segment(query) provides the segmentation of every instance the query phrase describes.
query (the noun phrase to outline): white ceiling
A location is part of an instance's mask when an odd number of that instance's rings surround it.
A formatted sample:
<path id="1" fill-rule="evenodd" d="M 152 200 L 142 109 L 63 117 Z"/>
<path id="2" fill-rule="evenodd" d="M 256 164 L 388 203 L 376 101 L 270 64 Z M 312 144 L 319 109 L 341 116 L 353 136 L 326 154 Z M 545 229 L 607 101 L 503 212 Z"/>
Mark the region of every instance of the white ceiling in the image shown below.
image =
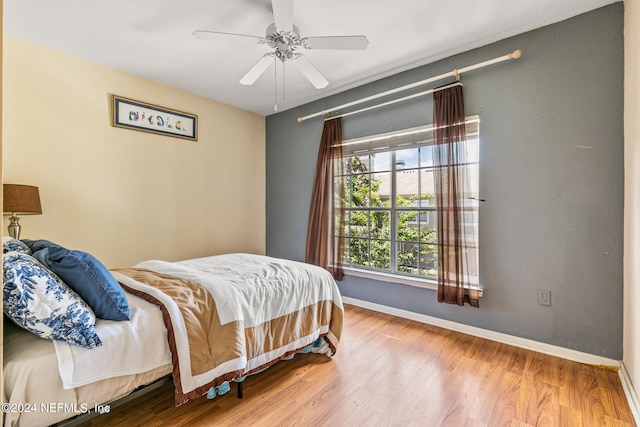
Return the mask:
<path id="1" fill-rule="evenodd" d="M 273 66 L 251 86 L 240 85 L 238 81 L 262 55 L 270 51 L 269 46 L 193 39 L 192 32 L 196 29 L 264 36 L 267 26 L 273 22 L 270 0 L 109 0 L 4 0 L 4 33 L 191 92 L 263 115 L 274 113 L 274 85 L 276 81 Z M 561 20 L 618 1 L 614 0 L 395 0 L 296 0 L 294 22 L 303 36 L 367 35 L 370 44 L 365 51 L 302 50 L 304 54 L 330 83 L 325 89 L 317 90 L 289 63 L 285 71 L 285 94 L 283 100 L 281 67 L 278 68 L 278 112 L 390 75 Z"/>

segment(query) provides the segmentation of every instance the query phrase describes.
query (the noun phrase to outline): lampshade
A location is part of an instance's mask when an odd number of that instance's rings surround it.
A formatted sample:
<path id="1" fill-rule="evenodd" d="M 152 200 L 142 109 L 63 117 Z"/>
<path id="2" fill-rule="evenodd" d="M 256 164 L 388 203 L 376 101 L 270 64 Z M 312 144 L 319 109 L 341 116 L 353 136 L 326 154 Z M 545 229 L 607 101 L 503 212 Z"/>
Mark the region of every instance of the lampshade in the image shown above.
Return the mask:
<path id="1" fill-rule="evenodd" d="M 7 213 L 26 214 L 42 214 L 41 206 L 38 187 L 29 185 L 7 184 L 3 184 L 3 212 Z"/>

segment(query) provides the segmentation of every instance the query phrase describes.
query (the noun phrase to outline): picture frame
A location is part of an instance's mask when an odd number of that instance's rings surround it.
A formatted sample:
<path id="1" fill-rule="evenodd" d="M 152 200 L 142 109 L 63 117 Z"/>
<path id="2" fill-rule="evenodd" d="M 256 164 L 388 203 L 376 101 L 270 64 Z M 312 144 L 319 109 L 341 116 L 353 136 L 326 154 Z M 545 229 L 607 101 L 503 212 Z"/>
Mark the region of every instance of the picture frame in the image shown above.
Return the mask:
<path id="1" fill-rule="evenodd" d="M 134 130 L 197 141 L 197 135 L 198 119 L 197 115 L 187 113 L 180 111 L 142 102 L 116 95 L 112 95 L 112 126 L 117 127 Z"/>

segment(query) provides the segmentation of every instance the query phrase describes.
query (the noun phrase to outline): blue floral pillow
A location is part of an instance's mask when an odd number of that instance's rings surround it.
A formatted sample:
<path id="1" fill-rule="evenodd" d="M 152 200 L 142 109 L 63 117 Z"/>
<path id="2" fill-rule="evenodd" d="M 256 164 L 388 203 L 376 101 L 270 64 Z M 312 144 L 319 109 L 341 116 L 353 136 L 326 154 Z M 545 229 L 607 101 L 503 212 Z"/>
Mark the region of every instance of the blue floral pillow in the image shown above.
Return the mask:
<path id="1" fill-rule="evenodd" d="M 3 290 L 4 312 L 17 324 L 42 338 L 62 341 L 88 348 L 93 348 L 102 344 L 95 330 L 95 314 L 80 297 L 54 274 L 29 255 L 16 252 L 3 253 Z"/>
<path id="2" fill-rule="evenodd" d="M 14 251 L 30 255 L 32 254 L 32 252 L 28 245 L 21 241 L 16 239 L 9 236 L 3 236 L 3 253 L 13 252 Z"/>

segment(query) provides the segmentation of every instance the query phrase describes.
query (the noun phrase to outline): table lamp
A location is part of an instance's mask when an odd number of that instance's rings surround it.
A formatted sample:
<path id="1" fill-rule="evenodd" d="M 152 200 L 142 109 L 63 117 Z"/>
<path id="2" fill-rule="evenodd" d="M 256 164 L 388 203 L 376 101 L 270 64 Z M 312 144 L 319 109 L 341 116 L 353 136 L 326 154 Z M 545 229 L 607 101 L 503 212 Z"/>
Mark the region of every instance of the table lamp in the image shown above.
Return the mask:
<path id="1" fill-rule="evenodd" d="M 9 184 L 3 184 L 3 213 L 11 213 L 10 222 L 8 229 L 9 235 L 14 238 L 19 240 L 21 228 L 17 214 L 26 215 L 42 214 L 41 206 L 38 187 L 29 185 Z"/>

